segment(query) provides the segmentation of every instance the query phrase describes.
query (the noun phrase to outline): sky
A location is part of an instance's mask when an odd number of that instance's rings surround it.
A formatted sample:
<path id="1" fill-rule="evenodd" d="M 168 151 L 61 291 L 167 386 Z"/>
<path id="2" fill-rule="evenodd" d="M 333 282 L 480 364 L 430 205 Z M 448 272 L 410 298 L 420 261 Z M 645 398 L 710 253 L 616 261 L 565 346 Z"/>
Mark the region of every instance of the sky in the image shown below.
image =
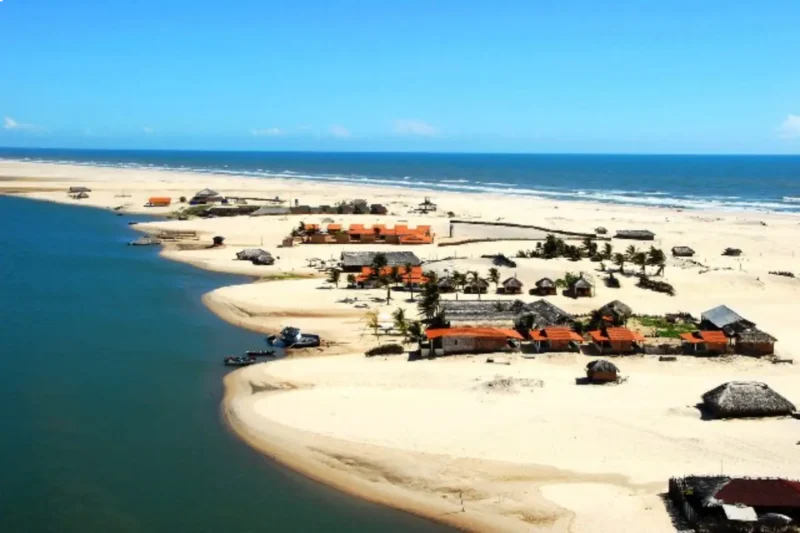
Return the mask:
<path id="1" fill-rule="evenodd" d="M 800 153 L 800 2 L 792 0 L 616 1 L 577 0 L 475 1 L 238 0 L 233 2 L 202 0 L 0 0 L 0 147 L 40 147 L 271 150 L 586 153 Z"/>

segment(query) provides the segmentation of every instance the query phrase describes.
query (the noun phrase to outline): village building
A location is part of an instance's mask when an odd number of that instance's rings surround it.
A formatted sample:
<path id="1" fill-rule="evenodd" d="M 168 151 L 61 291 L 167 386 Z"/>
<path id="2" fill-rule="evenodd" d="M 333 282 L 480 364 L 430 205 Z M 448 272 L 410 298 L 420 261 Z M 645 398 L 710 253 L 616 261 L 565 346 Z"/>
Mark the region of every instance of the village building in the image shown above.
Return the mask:
<path id="1" fill-rule="evenodd" d="M 614 300 L 599 308 L 598 311 L 604 322 L 615 325 L 623 326 L 633 314 L 632 308 L 619 300 Z"/>
<path id="2" fill-rule="evenodd" d="M 648 230 L 618 230 L 614 237 L 620 239 L 643 240 L 647 240 L 651 241 L 655 239 L 655 234 Z"/>
<path id="3" fill-rule="evenodd" d="M 589 297 L 593 297 L 593 285 L 590 281 L 583 277 L 579 277 L 568 289 L 570 295 L 574 298 Z"/>
<path id="4" fill-rule="evenodd" d="M 383 277 L 388 279 L 394 283 L 401 283 L 407 288 L 414 289 L 418 289 L 429 280 L 423 274 L 422 266 L 412 266 L 410 271 L 406 271 L 406 266 L 385 267 L 381 270 L 380 275 L 376 275 L 375 271 L 372 267 L 364 266 L 360 274 L 356 276 L 356 286 L 359 288 L 376 288 L 379 284 L 379 278 Z M 398 281 L 391 279 L 396 269 L 398 276 Z"/>
<path id="5" fill-rule="evenodd" d="M 524 284 L 515 276 L 507 279 L 501 283 L 501 287 L 498 287 L 498 293 L 503 294 L 521 294 Z"/>
<path id="6" fill-rule="evenodd" d="M 735 352 L 739 354 L 759 357 L 764 356 L 773 355 L 775 351 L 774 346 L 777 341 L 775 337 L 754 327 L 744 331 L 740 332 L 735 335 Z"/>
<path id="7" fill-rule="evenodd" d="M 702 330 L 689 333 L 680 333 L 683 353 L 687 355 L 717 355 L 727 353 L 729 345 L 729 339 L 722 331 L 716 330 Z"/>
<path id="8" fill-rule="evenodd" d="M 289 207 L 281 206 L 263 205 L 265 206 L 260 206 L 257 210 L 250 214 L 250 216 L 283 216 L 291 214 L 291 210 Z"/>
<path id="9" fill-rule="evenodd" d="M 548 327 L 536 330 L 532 330 L 530 334 L 531 346 L 537 353 L 548 352 L 559 352 L 578 351 L 583 340 L 581 336 L 567 327 Z"/>
<path id="10" fill-rule="evenodd" d="M 426 340 L 420 344 L 420 353 L 423 357 L 459 354 L 472 354 L 517 351 L 523 338 L 518 332 L 510 329 L 470 327 L 460 327 L 458 328 L 428 329 L 426 333 Z"/>
<path id="11" fill-rule="evenodd" d="M 365 266 L 371 267 L 377 254 L 381 253 L 385 256 L 388 267 L 411 265 L 412 267 L 421 265 L 422 261 L 412 252 L 402 251 L 390 251 L 388 252 L 342 252 L 340 257 L 342 270 L 348 273 L 360 273 Z"/>
<path id="12" fill-rule="evenodd" d="M 671 249 L 673 257 L 692 257 L 695 255 L 695 251 L 691 248 L 687 246 L 676 246 Z"/>
<path id="13" fill-rule="evenodd" d="M 528 304 L 523 304 L 520 308 L 514 320 L 515 328 L 522 331 L 529 331 L 554 326 L 571 326 L 575 321 L 574 316 L 548 301 L 543 299 L 540 299 L 536 301 Z"/>
<path id="14" fill-rule="evenodd" d="M 624 327 L 611 327 L 601 330 L 590 331 L 589 334 L 595 348 L 599 354 L 631 354 L 642 349 L 641 343 L 645 342 L 645 338 L 640 334 Z"/>
<path id="15" fill-rule="evenodd" d="M 530 291 L 531 294 L 535 294 L 541 296 L 548 296 L 557 294 L 557 289 L 555 283 L 552 279 L 546 277 L 539 280 L 535 283 L 535 288 Z"/>
<path id="16" fill-rule="evenodd" d="M 443 276 L 438 279 L 437 282 L 438 289 L 440 293 L 450 293 L 455 292 L 456 288 L 455 282 L 452 276 Z"/>
<path id="17" fill-rule="evenodd" d="M 769 387 L 766 383 L 751 381 L 733 381 L 721 385 L 709 391 L 702 395 L 702 409 L 708 414 L 715 418 L 734 418 L 780 416 L 790 415 L 795 411 L 795 407 L 792 403 Z"/>
<path id="18" fill-rule="evenodd" d="M 722 330 L 728 337 L 732 337 L 737 333 L 755 327 L 755 323 L 749 321 L 739 315 L 725 305 L 721 305 L 701 313 L 701 322 L 698 329 L 705 330 Z"/>
<path id="19" fill-rule="evenodd" d="M 791 531 L 780 526 L 800 521 L 800 481 L 777 478 L 734 478 L 726 476 L 689 476 L 684 478 L 673 478 L 669 480 L 669 497 L 683 516 L 696 530 L 711 531 L 747 531 L 748 526 L 773 524 L 770 528 L 762 531 Z"/>
<path id="20" fill-rule="evenodd" d="M 600 359 L 589 362 L 586 366 L 587 380 L 591 383 L 603 383 L 616 382 L 619 377 L 619 369 L 611 362 L 603 359 Z"/>
<path id="21" fill-rule="evenodd" d="M 464 289 L 464 294 L 485 294 L 488 292 L 489 284 L 485 279 L 481 278 L 480 279 L 468 282 Z"/>
<path id="22" fill-rule="evenodd" d="M 144 207 L 165 207 L 170 206 L 172 201 L 170 197 L 150 197 Z"/>
<path id="23" fill-rule="evenodd" d="M 574 323 L 574 317 L 568 313 L 543 299 L 527 304 L 520 300 L 485 300 L 464 299 L 460 300 L 443 300 L 440 304 L 447 322 L 454 324 L 481 324 L 502 325 L 506 327 L 513 325 L 518 331 L 527 332 L 534 329 L 539 329 L 552 326 L 566 326 Z"/>
<path id="24" fill-rule="evenodd" d="M 202 205 L 210 203 L 217 202 L 222 200 L 222 196 L 218 192 L 208 188 L 202 190 L 197 192 L 194 196 L 189 202 L 190 205 Z"/>

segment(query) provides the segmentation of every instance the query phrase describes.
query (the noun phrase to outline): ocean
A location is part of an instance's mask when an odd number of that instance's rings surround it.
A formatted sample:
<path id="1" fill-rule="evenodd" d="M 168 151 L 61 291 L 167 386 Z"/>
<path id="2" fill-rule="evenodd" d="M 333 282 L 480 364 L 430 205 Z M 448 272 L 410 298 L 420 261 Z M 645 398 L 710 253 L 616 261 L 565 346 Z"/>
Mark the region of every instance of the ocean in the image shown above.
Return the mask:
<path id="1" fill-rule="evenodd" d="M 782 212 L 800 212 L 800 156 L 650 155 L 480 154 L 390 153 L 236 152 L 209 151 L 0 149 L 0 158 L 122 167 L 182 170 L 205 173 L 218 173 L 257 178 L 273 177 L 362 184 L 390 185 L 434 191 L 488 192 L 565 200 L 581 200 L 650 206 L 666 206 L 694 209 L 754 210 Z"/>
<path id="2" fill-rule="evenodd" d="M 289 471 L 246 446 L 227 430 L 220 415 L 224 355 L 264 347 L 263 337 L 226 324 L 203 307 L 201 295 L 222 285 L 248 282 L 242 278 L 212 273 L 162 259 L 157 249 L 125 246 L 136 235 L 127 224 L 133 217 L 117 217 L 109 212 L 0 196 L 0 299 L 0 419 L 3 425 L 0 441 L 0 532 L 13 533 L 143 532 L 148 533 L 237 533 L 317 531 L 444 532 L 450 529 L 410 515 L 355 499 Z"/>

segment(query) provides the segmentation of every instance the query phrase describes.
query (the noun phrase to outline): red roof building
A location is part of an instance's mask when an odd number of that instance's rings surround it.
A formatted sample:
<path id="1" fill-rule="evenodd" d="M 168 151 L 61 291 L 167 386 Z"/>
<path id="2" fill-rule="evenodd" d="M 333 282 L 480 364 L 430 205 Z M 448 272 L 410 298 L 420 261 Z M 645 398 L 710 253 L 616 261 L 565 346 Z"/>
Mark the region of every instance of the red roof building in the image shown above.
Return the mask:
<path id="1" fill-rule="evenodd" d="M 489 353 L 511 351 L 519 349 L 519 342 L 524 338 L 516 331 L 511 329 L 478 327 L 462 327 L 458 328 L 452 328 L 430 329 L 426 331 L 427 342 L 420 345 L 421 356 L 436 356 L 463 353 Z"/>
<path id="2" fill-rule="evenodd" d="M 550 327 L 531 331 L 531 337 L 532 345 L 537 352 L 543 352 L 547 351 L 551 352 L 570 351 L 577 349 L 584 340 L 579 334 L 566 327 Z"/>
<path id="3" fill-rule="evenodd" d="M 715 330 L 702 330 L 689 333 L 683 333 L 679 335 L 681 339 L 684 352 L 688 354 L 713 354 L 724 353 L 729 343 L 729 340 L 723 331 Z"/>
<path id="4" fill-rule="evenodd" d="M 638 343 L 645 341 L 645 337 L 638 333 L 624 327 L 615 327 L 602 330 L 589 331 L 589 336 L 600 354 L 620 354 L 633 353 L 638 347 Z"/>
<path id="5" fill-rule="evenodd" d="M 738 504 L 752 507 L 763 512 L 775 512 L 788 511 L 796 515 L 800 510 L 800 482 L 781 479 L 748 479 L 736 478 L 726 484 L 715 494 L 715 498 L 726 504 L 734 505 Z"/>

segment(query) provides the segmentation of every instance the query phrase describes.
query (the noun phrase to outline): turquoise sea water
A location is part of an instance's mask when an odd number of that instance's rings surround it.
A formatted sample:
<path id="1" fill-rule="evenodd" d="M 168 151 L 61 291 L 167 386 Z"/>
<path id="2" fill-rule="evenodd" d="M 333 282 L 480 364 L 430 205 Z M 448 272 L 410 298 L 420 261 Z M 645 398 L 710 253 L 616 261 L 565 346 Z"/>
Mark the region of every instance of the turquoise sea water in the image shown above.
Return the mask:
<path id="1" fill-rule="evenodd" d="M 122 167 L 165 168 L 263 178 L 275 177 L 347 183 L 392 185 L 417 189 L 504 193 L 526 197 L 581 200 L 651 206 L 800 212 L 800 156 L 648 155 L 502 154 L 370 153 L 252 152 L 145 150 L 0 149 L 0 158 L 24 159 Z"/>
<path id="2" fill-rule="evenodd" d="M 219 286 L 248 280 L 206 272 L 158 258 L 156 249 L 124 246 L 134 235 L 125 218 L 104 211 L 56 205 L 0 196 L 0 423 L 0 532 L 104 533 L 121 532 L 174 533 L 206 532 L 223 533 L 311 531 L 434 532 L 448 529 L 411 515 L 363 502 L 327 488 L 272 463 L 239 441 L 225 429 L 220 416 L 224 354 L 263 347 L 262 338 L 224 323 L 204 308 L 200 295 Z"/>

